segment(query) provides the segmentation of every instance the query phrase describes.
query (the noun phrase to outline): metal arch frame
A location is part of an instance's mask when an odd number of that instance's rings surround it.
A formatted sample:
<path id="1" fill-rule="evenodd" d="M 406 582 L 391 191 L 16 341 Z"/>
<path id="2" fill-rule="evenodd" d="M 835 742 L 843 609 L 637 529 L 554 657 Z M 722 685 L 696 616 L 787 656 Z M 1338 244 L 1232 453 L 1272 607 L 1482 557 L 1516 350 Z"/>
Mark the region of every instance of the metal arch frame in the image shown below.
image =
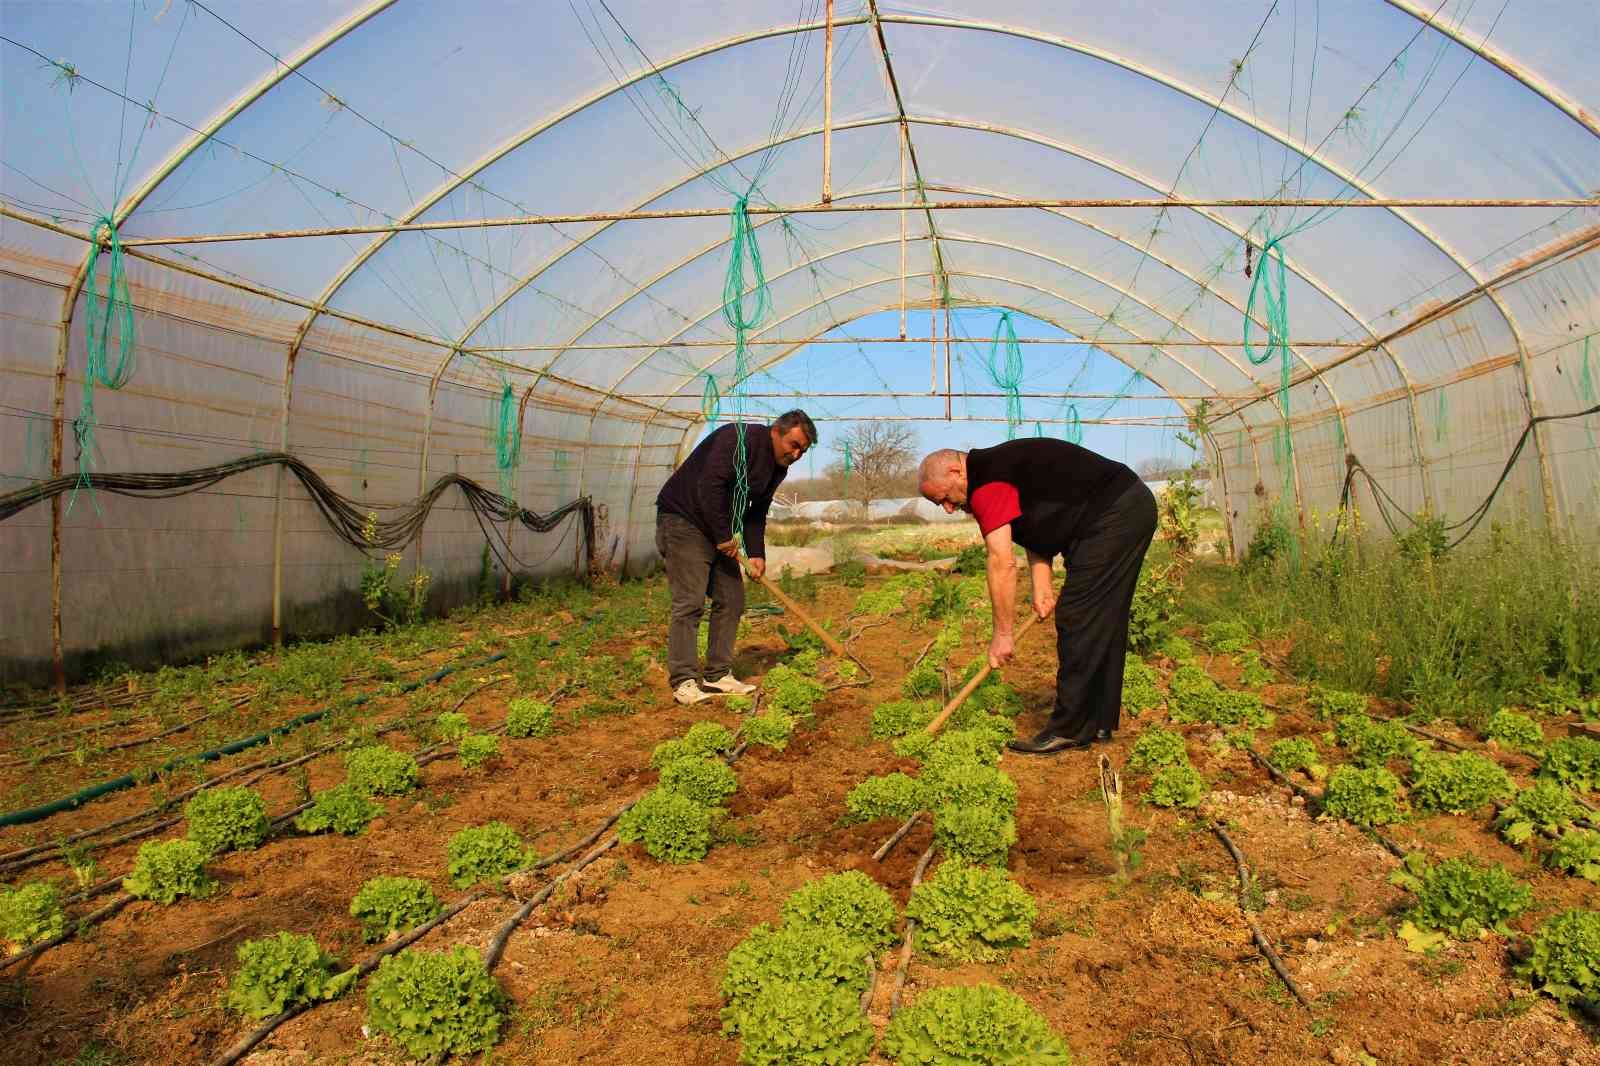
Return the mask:
<path id="1" fill-rule="evenodd" d="M 1600 137 L 1600 120 L 1569 99 L 1564 93 L 1537 73 L 1527 71 L 1503 53 L 1488 45 L 1486 39 L 1475 46 L 1468 42 L 1460 22 L 1447 23 L 1429 14 L 1408 0 L 1384 0 L 1391 6 L 1448 38 L 1461 47 L 1484 59 L 1561 111 L 1596 137 Z"/>
<path id="2" fill-rule="evenodd" d="M 948 237 L 950 241 L 1002 248 L 1038 258 L 1064 269 L 1080 275 L 1112 291 L 1127 297 L 1177 328 L 1182 329 L 1192 337 L 1199 338 L 1193 331 L 1134 294 L 1083 269 L 1043 253 L 1006 242 L 987 240 L 974 236 Z M 815 260 L 790 267 L 768 280 L 775 281 L 791 275 L 816 262 L 870 248 L 880 247 L 899 240 L 895 237 L 871 240 L 833 250 Z M 637 360 L 621 374 L 591 412 L 589 425 L 591 430 L 605 403 L 615 395 L 622 384 L 660 350 L 658 346 L 651 348 L 650 353 Z M 1249 385 L 1255 386 L 1262 395 L 1269 395 L 1271 390 L 1265 387 L 1242 366 L 1238 364 L 1219 348 L 1212 348 L 1229 367 L 1237 371 Z M 1217 392 L 1216 386 L 1182 360 L 1173 355 L 1157 343 L 1152 342 L 1153 347 L 1211 391 Z M 662 271 L 650 284 L 673 273 L 721 246 L 720 240 L 711 246 L 704 248 Z M 713 306 L 688 323 L 666 340 L 676 340 L 688 331 L 701 325 L 717 313 L 718 308 Z M 575 336 L 573 343 L 591 328 L 614 311 L 639 295 L 637 291 L 623 298 L 606 311 L 597 322 L 587 326 Z M 668 404 L 658 404 L 650 419 L 646 420 L 641 428 L 641 447 L 645 432 L 653 422 L 656 414 L 669 414 Z M 1051 295 L 1080 309 L 1091 315 L 1096 315 L 1095 311 L 1060 294 L 1051 291 Z M 1298 493 L 1301 482 L 1297 460 L 1290 465 Z M 583 487 L 585 463 L 580 459 L 579 486 L 580 495 Z M 537 383 L 536 377 L 524 394 L 524 406 Z M 817 300 L 795 314 L 803 313 L 818 305 Z M 1335 413 L 1343 425 L 1343 412 L 1336 407 Z M 1137 337 L 1131 330 L 1118 326 L 1131 337 Z M 1241 419 L 1241 424 L 1249 435 L 1249 424 Z M 1114 359 L 1132 367 L 1119 357 L 1106 352 Z M 713 365 L 725 356 L 719 355 L 707 365 Z M 1259 473 L 1259 459 L 1256 464 Z M 937 277 L 930 272 L 930 277 Z"/>
<path id="3" fill-rule="evenodd" d="M 969 243 L 986 244 L 1032 255 L 1079 274 L 1134 301 L 1194 337 L 1194 331 L 1131 292 L 1098 275 L 1054 257 L 1023 246 L 966 235 L 962 239 Z M 1247 311 L 1225 293 L 1213 288 L 1166 258 L 1152 253 L 1151 258 L 1164 267 L 1193 283 L 1207 294 L 1242 315 Z M 726 238 L 721 238 L 667 267 L 644 284 L 650 287 L 726 244 Z M 1049 212 L 1127 247 L 1138 248 L 1131 240 L 1061 210 L 1053 209 Z M 562 348 L 576 344 L 592 329 L 641 293 L 636 291 L 616 301 L 592 322 L 570 338 Z M 596 412 L 615 395 L 628 376 L 653 357 L 658 347 L 639 345 L 652 348 L 652 352 L 626 369 L 596 405 Z M 1269 395 L 1272 390 L 1219 348 L 1212 346 L 1218 355 L 1264 395 Z M 1006 199 L 1002 194 L 967 186 L 929 185 L 931 189 L 993 196 L 998 199 Z M 1348 430 L 1343 407 L 1331 382 L 1323 382 L 1341 426 Z M 839 199 L 873 195 L 890 189 L 856 190 Z M 529 385 L 524 402 L 542 375 L 547 373 L 559 355 L 555 356 Z M 1315 375 L 1317 368 L 1296 349 L 1291 348 L 1302 365 Z M 882 242 L 869 242 L 851 246 L 848 251 L 877 246 Z M 700 315 L 688 328 L 703 323 L 715 311 Z M 769 224 L 775 219 L 763 219 L 755 223 L 756 228 Z M 669 339 L 677 340 L 686 330 L 680 330 Z M 830 257 L 844 250 L 829 252 Z"/>
<path id="4" fill-rule="evenodd" d="M 160 184 L 234 118 L 321 53 L 394 4 L 397 0 L 371 0 L 363 7 L 320 33 L 287 60 L 275 57 L 275 66 L 211 117 L 181 145 L 176 148 L 113 209 L 112 224 L 118 228 Z M 76 301 L 87 278 L 87 271 L 93 249 L 87 250 L 64 294 L 54 368 L 52 474 L 59 477 L 62 469 L 66 375 L 71 329 Z M 52 646 L 56 689 L 65 690 L 64 648 L 61 623 L 61 539 L 62 514 L 59 496 L 52 500 L 51 551 Z M 274 563 L 273 627 L 275 639 L 279 631 L 278 562 Z M 283 473 L 280 467 L 277 478 L 280 498 Z M 281 542 L 281 534 L 275 534 L 275 546 Z M 286 412 L 282 423 L 286 432 Z"/>
<path id="5" fill-rule="evenodd" d="M 1067 144 L 1014 128 L 976 121 L 912 116 L 907 121 L 949 127 L 1010 137 L 1073 156 L 1152 189 L 1157 187 L 1152 180 L 1134 171 Z M 468 347 L 467 340 L 496 312 L 507 304 L 545 272 L 615 223 L 607 222 L 577 244 L 549 257 L 503 293 L 495 303 L 486 308 L 448 351 L 437 374 L 441 374 L 456 354 Z M 1285 266 L 1371 337 L 1378 337 L 1372 328 L 1315 275 L 1302 268 L 1291 258 L 1285 256 Z M 898 124 L 898 118 L 892 116 L 835 125 L 835 131 L 868 129 Z M 1237 237 L 1243 238 L 1244 233 L 1225 217 L 1210 209 L 1193 209 L 1209 221 Z M 818 134 L 818 129 L 797 132 L 779 140 L 761 144 L 734 155 L 733 159 L 743 158 L 773 145 Z M 670 193 L 703 176 L 703 170 L 659 189 L 641 203 L 648 203 Z M 1051 210 L 1052 214 L 1084 225 L 1133 248 L 1127 239 L 1084 221 L 1064 211 Z M 1409 384 L 1404 368 L 1392 351 L 1380 345 L 1403 385 Z M 563 353 L 557 351 L 542 368 L 531 368 L 535 381 L 553 369 Z M 612 308 L 619 306 L 668 275 L 669 271 L 650 279 Z M 1202 283 L 1164 258 L 1151 253 L 1152 258 L 1187 277 L 1199 287 Z M 854 191 L 835 197 L 836 201 L 887 190 Z M 1316 367 L 1300 355 L 1300 360 L 1308 370 L 1315 371 Z M 984 192 L 1004 200 L 1002 193 Z M 707 250 L 712 250 L 726 242 L 725 238 Z M 932 188 L 958 188 L 931 184 Z M 770 224 L 764 218 L 757 225 Z"/>
<path id="6" fill-rule="evenodd" d="M 792 346 L 786 351 L 763 362 L 757 369 L 761 370 L 787 358 L 794 352 L 813 339 L 867 315 L 894 310 L 898 305 L 893 302 L 864 310 L 847 319 L 833 322 L 819 330 L 809 338 Z M 1070 306 L 1088 310 L 1067 297 L 1046 288 L 1021 281 L 996 275 L 985 275 L 968 272 L 956 272 L 955 277 L 981 277 L 1034 290 Z M 1074 333 L 1055 320 L 1053 316 L 1035 311 L 1012 306 L 1003 301 L 995 301 L 991 306 L 1007 307 L 1055 326 L 1070 337 L 1076 337 Z M 1227 486 L 1226 464 L 1219 446 L 1207 435 L 1206 442 L 1211 449 L 1218 472 L 1218 476 L 1223 486 L 1224 498 L 1228 493 Z M 1249 423 L 1240 420 L 1245 439 L 1249 441 L 1252 463 L 1259 481 L 1260 475 L 1260 457 L 1256 439 L 1250 431 Z M 841 291 L 837 296 L 844 296 L 860 290 L 890 283 L 898 280 L 898 275 L 891 275 Z M 1115 361 L 1128 365 L 1123 359 L 1087 340 L 1064 340 L 1063 343 L 1081 343 L 1093 348 Z M 690 431 L 696 427 L 698 423 L 685 426 L 679 449 L 680 459 L 687 446 Z M 1210 383 L 1205 378 L 1174 358 L 1174 362 L 1204 384 L 1210 387 Z M 629 498 L 626 521 L 631 525 L 631 515 L 632 505 L 637 493 L 636 487 Z M 819 300 L 788 317 L 792 318 L 820 305 L 825 301 Z M 1172 398 L 1172 402 L 1189 414 L 1189 406 L 1181 400 Z M 930 271 L 918 273 L 912 276 L 920 278 L 925 277 L 932 278 L 934 274 Z M 711 366 L 727 356 L 725 352 L 706 366 Z M 775 328 L 788 318 L 770 324 L 768 328 Z M 1119 328 L 1130 336 L 1138 336 L 1120 325 Z M 645 429 L 642 429 L 640 438 L 641 452 Z M 634 479 L 637 481 L 637 456 Z M 646 422 L 646 429 L 650 423 Z M 1229 526 L 1231 536 L 1231 522 Z"/>
<path id="7" fill-rule="evenodd" d="M 1381 199 L 1375 187 L 1333 161 L 1321 158 L 1288 133 L 1243 113 L 1225 102 L 1136 61 L 1059 36 L 986 21 L 914 15 L 894 15 L 884 19 L 902 24 L 991 32 L 1064 49 L 1120 67 L 1209 106 L 1315 164 L 1371 199 Z M 1475 285 L 1484 280 L 1475 266 L 1404 208 L 1385 209 L 1438 251 Z M 1493 294 L 1491 300 L 1510 331 L 1518 352 L 1529 418 L 1537 414 L 1526 343 L 1521 329 L 1507 305 Z M 1552 475 L 1543 443 L 1535 429 L 1534 443 L 1539 462 L 1547 523 L 1555 529 L 1556 511 Z M 1419 465 L 1427 465 L 1417 428 L 1416 388 L 1397 360 L 1396 367 L 1404 382 L 1412 412 L 1414 437 Z M 1426 506 L 1433 508 L 1426 476 L 1422 477 Z M 1457 35 L 1446 34 L 1454 43 L 1467 48 Z"/>
<path id="8" fill-rule="evenodd" d="M 1093 310 L 1062 294 L 1050 289 L 1017 279 L 996 275 L 982 274 L 974 272 L 957 272 L 956 276 L 973 277 L 999 281 L 1024 288 L 1028 288 L 1092 315 Z M 758 334 L 780 326 L 784 323 L 821 305 L 832 299 L 840 298 L 865 289 L 884 284 L 896 278 L 892 276 L 878 279 L 844 288 L 829 296 L 817 300 L 781 319 L 777 319 L 758 332 Z M 1184 361 L 1167 353 L 1171 361 L 1208 389 L 1215 392 L 1216 388 L 1205 376 L 1187 365 Z M 690 381 L 726 357 L 727 351 L 722 351 L 694 373 L 684 379 L 684 384 L 678 387 L 679 392 Z M 1252 444 L 1253 462 L 1258 474 L 1260 469 L 1259 455 L 1254 450 L 1254 438 L 1250 431 L 1249 423 L 1241 419 L 1241 425 Z M 805 342 L 801 343 L 760 364 L 761 369 L 772 365 L 785 358 Z M 1096 349 L 1115 361 L 1136 369 L 1119 356 L 1087 341 L 1078 341 Z M 1041 320 L 1048 321 L 1055 325 L 1070 336 L 1076 335 L 1050 318 L 1040 315 Z M 1132 338 L 1139 339 L 1138 335 L 1124 326 L 1118 325 L 1118 329 Z M 815 336 L 841 326 L 845 322 L 837 322 L 818 332 Z M 645 431 L 652 422 L 653 418 L 646 421 L 641 429 L 641 442 Z M 1187 413 L 1189 409 L 1183 401 L 1173 400 Z M 931 272 L 924 273 L 920 272 L 914 277 L 933 277 Z M 892 242 L 885 239 L 874 243 L 878 247 Z M 865 314 L 874 312 L 863 312 L 843 321 L 851 321 Z M 685 434 L 693 428 L 692 424 L 685 426 Z M 1033 314 L 1030 310 L 1022 313 Z M 706 317 L 716 312 L 712 311 Z M 639 364 L 632 369 L 637 369 Z M 1165 386 L 1161 386 L 1165 392 Z"/>

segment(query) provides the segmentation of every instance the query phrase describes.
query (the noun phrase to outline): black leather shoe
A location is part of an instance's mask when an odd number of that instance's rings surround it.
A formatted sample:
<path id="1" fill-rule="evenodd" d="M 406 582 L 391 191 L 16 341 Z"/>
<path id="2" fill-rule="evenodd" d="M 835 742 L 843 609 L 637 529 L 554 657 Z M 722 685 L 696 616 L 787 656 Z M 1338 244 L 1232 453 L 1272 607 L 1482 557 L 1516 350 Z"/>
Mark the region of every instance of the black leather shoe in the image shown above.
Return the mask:
<path id="1" fill-rule="evenodd" d="M 1007 742 L 1007 748 L 1014 752 L 1033 755 L 1050 755 L 1066 751 L 1083 749 L 1089 747 L 1093 740 L 1041 735 L 1030 740 L 1016 739 Z"/>

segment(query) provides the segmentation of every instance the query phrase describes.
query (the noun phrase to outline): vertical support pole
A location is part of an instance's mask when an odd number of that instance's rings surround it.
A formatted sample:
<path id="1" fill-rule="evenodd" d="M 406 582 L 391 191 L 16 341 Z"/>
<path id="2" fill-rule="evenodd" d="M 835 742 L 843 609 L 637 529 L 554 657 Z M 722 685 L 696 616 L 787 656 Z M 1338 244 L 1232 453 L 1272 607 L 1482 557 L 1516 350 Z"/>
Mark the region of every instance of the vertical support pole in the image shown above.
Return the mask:
<path id="1" fill-rule="evenodd" d="M 826 205 L 832 201 L 831 184 L 832 85 L 833 81 L 834 0 L 826 0 L 823 143 L 822 159 L 823 167 L 821 202 Z"/>
<path id="2" fill-rule="evenodd" d="M 276 467 L 274 494 L 272 594 L 271 611 L 271 639 L 275 647 L 281 646 L 283 637 L 282 608 L 282 588 L 284 521 L 284 489 L 285 469 L 281 464 Z M 295 344 L 288 349 L 281 395 L 279 451 L 287 453 L 289 448 L 289 426 L 292 395 L 292 382 L 299 346 Z"/>
<path id="3" fill-rule="evenodd" d="M 65 400 L 71 329 L 77 300 L 87 276 L 87 258 L 64 293 L 53 374 L 51 464 L 52 477 L 61 477 L 64 465 Z M 66 687 L 62 617 L 62 550 L 61 539 L 64 517 L 61 496 L 52 496 L 51 519 L 51 631 L 54 686 L 57 694 L 65 695 Z"/>
<path id="4" fill-rule="evenodd" d="M 900 308 L 899 337 L 903 342 L 907 336 L 907 212 L 903 209 L 898 212 L 899 218 L 900 284 Z M 898 142 L 900 171 L 900 203 L 906 203 L 907 170 L 906 141 L 902 125 Z"/>
<path id="5" fill-rule="evenodd" d="M 945 329 L 945 382 L 946 386 L 945 407 L 945 421 L 952 421 L 952 401 L 953 391 L 951 365 L 951 311 L 947 301 L 944 307 Z"/>
<path id="6" fill-rule="evenodd" d="M 442 365 L 440 371 L 430 382 L 424 415 L 423 438 L 419 462 L 417 495 L 420 498 L 427 488 L 427 475 L 431 446 L 431 431 L 437 387 L 444 369 Z M 420 571 L 423 563 L 423 539 L 424 523 L 418 526 L 415 544 L 416 550 L 415 568 Z"/>
<path id="7" fill-rule="evenodd" d="M 938 287 L 936 273 L 930 271 L 930 326 L 929 330 L 930 342 L 930 396 L 936 396 L 938 392 L 938 324 L 937 307 Z"/>

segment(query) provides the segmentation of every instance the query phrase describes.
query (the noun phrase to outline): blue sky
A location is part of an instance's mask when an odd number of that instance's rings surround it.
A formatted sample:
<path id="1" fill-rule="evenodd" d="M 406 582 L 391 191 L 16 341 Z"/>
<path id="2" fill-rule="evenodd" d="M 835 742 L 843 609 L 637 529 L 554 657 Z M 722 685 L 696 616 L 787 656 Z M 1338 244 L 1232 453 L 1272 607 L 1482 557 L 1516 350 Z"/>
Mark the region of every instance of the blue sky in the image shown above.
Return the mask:
<path id="1" fill-rule="evenodd" d="M 853 421 L 888 416 L 911 416 L 921 452 L 947 446 L 964 448 L 988 446 L 1008 439 L 1005 422 L 963 421 L 967 418 L 1005 418 L 1004 399 L 954 399 L 951 422 L 944 421 L 943 343 L 936 360 L 939 395 L 907 398 L 827 398 L 814 395 L 821 392 L 928 391 L 930 386 L 929 344 L 813 344 L 749 380 L 748 391 L 754 394 L 785 393 L 794 397 L 753 397 L 747 401 L 751 421 L 798 405 L 817 418 L 824 445 L 808 454 L 797 471 L 812 477 L 839 458 L 831 445 Z M 1061 338 L 1061 344 L 1024 344 L 1020 393 L 1128 394 L 1120 400 L 1076 399 L 1080 419 L 1181 417 L 1182 409 L 1148 378 L 1129 384 L 1134 368 L 1074 340 L 1057 327 L 1022 313 L 1013 313 L 1014 330 L 1020 338 Z M 998 392 L 986 367 L 1000 312 L 989 308 L 959 308 L 953 311 L 952 379 L 954 392 Z M 1131 465 L 1150 457 L 1192 459 L 1193 453 L 1177 440 L 1172 427 L 1086 424 L 1081 444 Z M 1047 422 L 1067 418 L 1066 401 L 1024 397 L 1018 436 L 1036 434 L 1036 419 L 1046 436 L 1066 437 L 1067 426 Z M 898 335 L 897 312 L 868 315 L 826 336 L 882 337 Z M 908 336 L 929 337 L 929 314 L 925 310 L 908 315 Z M 1145 357 L 1145 349 L 1116 349 L 1135 362 Z M 723 396 L 723 418 L 732 416 L 733 398 Z"/>

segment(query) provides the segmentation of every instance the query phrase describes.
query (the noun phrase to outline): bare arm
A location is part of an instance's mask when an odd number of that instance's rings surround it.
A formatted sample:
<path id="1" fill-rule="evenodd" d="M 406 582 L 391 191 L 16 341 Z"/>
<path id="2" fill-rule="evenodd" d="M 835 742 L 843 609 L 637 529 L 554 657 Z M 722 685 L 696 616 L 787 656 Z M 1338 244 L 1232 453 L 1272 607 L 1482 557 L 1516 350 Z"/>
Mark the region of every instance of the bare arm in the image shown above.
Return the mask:
<path id="1" fill-rule="evenodd" d="M 1056 598 L 1053 587 L 1053 574 L 1051 560 L 1034 552 L 1030 549 L 1026 549 L 1032 589 L 1032 604 L 1036 615 L 1042 619 L 1053 610 Z"/>
<path id="2" fill-rule="evenodd" d="M 1015 608 L 1016 570 L 1009 523 L 992 530 L 985 538 L 987 553 L 986 564 L 987 583 L 993 613 L 994 633 L 990 643 L 989 660 L 992 667 L 1002 666 L 1011 659 L 1013 652 L 1013 620 Z"/>

